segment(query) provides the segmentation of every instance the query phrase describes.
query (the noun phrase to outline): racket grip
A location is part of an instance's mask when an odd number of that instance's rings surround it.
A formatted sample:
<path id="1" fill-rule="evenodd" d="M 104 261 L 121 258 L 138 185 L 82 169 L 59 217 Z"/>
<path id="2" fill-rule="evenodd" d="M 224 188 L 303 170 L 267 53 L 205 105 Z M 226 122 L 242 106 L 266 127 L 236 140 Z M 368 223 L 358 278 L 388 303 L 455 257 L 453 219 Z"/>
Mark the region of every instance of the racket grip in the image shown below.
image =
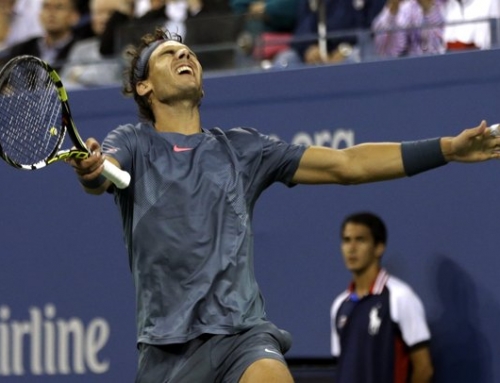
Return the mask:
<path id="1" fill-rule="evenodd" d="M 108 160 L 104 160 L 104 167 L 102 173 L 105 177 L 113 183 L 118 189 L 123 189 L 129 186 L 130 181 L 131 177 L 128 172 L 122 170 Z"/>
<path id="2" fill-rule="evenodd" d="M 500 124 L 493 124 L 495 125 L 491 125 L 489 129 L 492 136 L 500 136 Z"/>

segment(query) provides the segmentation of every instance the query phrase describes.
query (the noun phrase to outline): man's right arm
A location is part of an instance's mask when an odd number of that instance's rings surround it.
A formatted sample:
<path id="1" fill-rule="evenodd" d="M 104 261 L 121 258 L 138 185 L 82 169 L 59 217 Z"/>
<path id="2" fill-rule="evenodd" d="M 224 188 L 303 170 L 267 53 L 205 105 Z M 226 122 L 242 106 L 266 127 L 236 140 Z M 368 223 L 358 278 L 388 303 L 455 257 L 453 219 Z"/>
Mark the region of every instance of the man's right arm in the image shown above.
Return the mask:
<path id="1" fill-rule="evenodd" d="M 86 145 L 92 153 L 89 157 L 83 160 L 73 159 L 67 162 L 73 167 L 80 183 L 88 194 L 99 195 L 104 193 L 112 184 L 109 180 L 104 177 L 102 173 L 104 166 L 104 161 L 107 160 L 111 162 L 115 165 L 120 168 L 120 164 L 114 158 L 105 156 L 101 152 L 100 144 L 94 138 L 90 138 L 86 141 Z"/>

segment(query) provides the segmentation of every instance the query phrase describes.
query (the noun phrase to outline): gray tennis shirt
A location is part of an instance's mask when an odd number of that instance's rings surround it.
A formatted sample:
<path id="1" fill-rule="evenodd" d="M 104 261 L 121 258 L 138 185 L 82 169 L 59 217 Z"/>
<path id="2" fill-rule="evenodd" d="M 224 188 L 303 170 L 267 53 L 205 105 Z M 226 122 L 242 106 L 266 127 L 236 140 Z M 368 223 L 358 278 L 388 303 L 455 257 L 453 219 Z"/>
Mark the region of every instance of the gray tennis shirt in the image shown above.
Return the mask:
<path id="1" fill-rule="evenodd" d="M 264 302 L 254 275 L 253 256 L 252 209 L 261 192 L 277 180 L 291 187 L 291 182 L 305 148 L 276 140 L 247 128 L 236 128 L 224 132 L 217 128 L 192 135 L 173 133 L 158 133 L 150 124 L 123 125 L 109 133 L 103 144 L 103 152 L 117 160 L 123 169 L 131 173 L 132 181 L 129 188 L 115 191 L 115 199 L 121 211 L 125 240 L 136 291 L 138 342 L 153 344 L 183 343 L 204 333 L 219 334 L 232 334 L 266 321 Z"/>

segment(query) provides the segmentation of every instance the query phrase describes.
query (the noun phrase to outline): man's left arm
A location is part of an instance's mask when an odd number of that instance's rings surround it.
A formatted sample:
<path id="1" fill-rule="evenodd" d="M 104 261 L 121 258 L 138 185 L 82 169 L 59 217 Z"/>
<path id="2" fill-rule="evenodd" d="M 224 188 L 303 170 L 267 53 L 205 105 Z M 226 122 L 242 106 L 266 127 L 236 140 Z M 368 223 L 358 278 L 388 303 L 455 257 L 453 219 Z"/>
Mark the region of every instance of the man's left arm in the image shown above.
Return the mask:
<path id="1" fill-rule="evenodd" d="M 411 372 L 411 376 L 410 383 L 429 383 L 432 381 L 433 371 L 433 367 L 429 347 L 425 345 L 416 348 L 410 351 Z"/>
<path id="2" fill-rule="evenodd" d="M 433 366 L 429 346 L 431 339 L 430 331 L 427 323 L 424 306 L 419 296 L 408 286 L 405 288 L 401 288 L 398 294 L 392 294 L 394 301 L 390 304 L 393 310 L 394 320 L 398 323 L 403 342 L 409 347 L 410 373 L 409 383 L 430 383 L 433 375 Z"/>
<path id="3" fill-rule="evenodd" d="M 409 176 L 438 167 L 452 161 L 459 162 L 477 162 L 500 158 L 500 137 L 495 137 L 490 133 L 484 120 L 478 127 L 463 130 L 459 135 L 452 137 L 444 137 L 437 139 L 414 141 L 402 143 L 366 143 L 339 150 L 315 146 L 309 147 L 304 153 L 293 179 L 294 183 L 317 184 L 335 183 L 340 184 L 355 184 L 381 181 Z"/>

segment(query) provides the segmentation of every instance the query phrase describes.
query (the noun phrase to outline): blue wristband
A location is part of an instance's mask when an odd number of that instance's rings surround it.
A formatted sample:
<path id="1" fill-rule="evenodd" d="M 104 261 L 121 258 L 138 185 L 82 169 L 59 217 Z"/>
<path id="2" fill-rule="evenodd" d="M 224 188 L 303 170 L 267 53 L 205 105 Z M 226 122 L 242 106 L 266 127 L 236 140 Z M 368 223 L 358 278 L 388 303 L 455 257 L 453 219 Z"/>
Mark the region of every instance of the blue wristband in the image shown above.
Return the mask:
<path id="1" fill-rule="evenodd" d="M 79 181 L 83 187 L 90 189 L 96 189 L 103 185 L 107 178 L 102 175 L 99 175 L 99 176 L 91 180 L 84 180 L 80 178 L 79 177 Z"/>
<path id="2" fill-rule="evenodd" d="M 440 142 L 441 138 L 433 138 L 424 140 L 402 142 L 401 147 L 402 159 L 405 172 L 407 176 L 412 176 L 422 172 L 436 168 L 448 164 L 442 152 Z"/>

